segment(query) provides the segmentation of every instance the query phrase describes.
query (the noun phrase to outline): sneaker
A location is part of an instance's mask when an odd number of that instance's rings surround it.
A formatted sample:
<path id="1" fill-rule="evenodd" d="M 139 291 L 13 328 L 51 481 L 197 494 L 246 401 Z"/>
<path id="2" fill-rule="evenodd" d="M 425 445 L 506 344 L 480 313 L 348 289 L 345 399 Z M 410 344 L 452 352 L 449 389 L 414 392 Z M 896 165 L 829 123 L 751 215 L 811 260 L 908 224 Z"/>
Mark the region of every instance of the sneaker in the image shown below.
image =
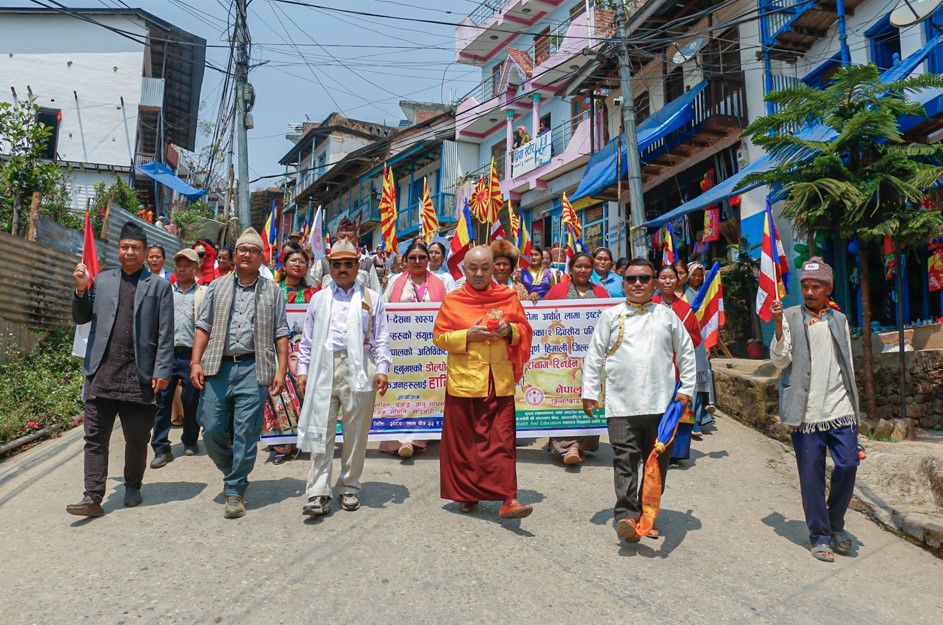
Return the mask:
<path id="1" fill-rule="evenodd" d="M 312 516 L 322 516 L 328 514 L 331 509 L 331 498 L 327 496 L 316 496 L 308 499 L 308 503 L 303 508 L 303 515 Z"/>
<path id="2" fill-rule="evenodd" d="M 194 445 L 194 446 L 185 447 L 184 455 L 190 457 L 195 456 L 199 454 L 199 450 L 198 446 Z"/>
<path id="3" fill-rule="evenodd" d="M 342 508 L 346 511 L 356 511 L 361 506 L 358 496 L 354 494 L 350 493 L 346 493 L 341 495 L 341 502 Z"/>
<path id="4" fill-rule="evenodd" d="M 227 496 L 224 513 L 224 517 L 230 519 L 240 518 L 246 515 L 246 511 L 244 503 L 244 498 L 239 496 Z"/>
<path id="5" fill-rule="evenodd" d="M 154 469 L 158 469 L 163 467 L 174 460 L 174 457 L 171 451 L 160 453 L 156 453 L 150 464 L 150 468 Z"/>
<path id="6" fill-rule="evenodd" d="M 123 503 L 125 507 L 134 507 L 142 503 L 142 497 L 140 489 L 126 487 Z"/>

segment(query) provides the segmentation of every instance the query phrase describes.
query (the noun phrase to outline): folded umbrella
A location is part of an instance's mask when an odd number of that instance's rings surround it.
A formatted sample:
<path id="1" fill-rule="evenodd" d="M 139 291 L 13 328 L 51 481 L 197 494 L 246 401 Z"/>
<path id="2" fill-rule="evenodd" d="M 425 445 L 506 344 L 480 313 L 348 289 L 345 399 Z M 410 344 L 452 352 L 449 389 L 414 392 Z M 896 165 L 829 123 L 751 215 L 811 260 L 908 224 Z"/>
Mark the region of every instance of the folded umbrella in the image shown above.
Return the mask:
<path id="1" fill-rule="evenodd" d="M 647 536 L 654 527 L 655 520 L 659 512 L 663 485 L 661 473 L 659 469 L 658 460 L 661 455 L 673 441 L 683 412 L 681 401 L 672 401 L 660 422 L 656 442 L 644 465 L 641 497 L 642 513 L 636 529 L 638 536 Z M 680 387 L 679 382 L 674 389 L 676 395 Z"/>

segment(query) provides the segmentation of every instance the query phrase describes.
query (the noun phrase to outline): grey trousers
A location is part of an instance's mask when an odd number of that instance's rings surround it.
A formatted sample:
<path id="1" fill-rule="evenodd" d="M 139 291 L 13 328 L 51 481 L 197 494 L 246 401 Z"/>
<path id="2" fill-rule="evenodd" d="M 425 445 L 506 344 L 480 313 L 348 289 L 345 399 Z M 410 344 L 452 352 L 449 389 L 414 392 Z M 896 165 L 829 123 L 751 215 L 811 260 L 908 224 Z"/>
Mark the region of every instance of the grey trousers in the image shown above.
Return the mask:
<path id="1" fill-rule="evenodd" d="M 657 439 L 658 429 L 663 414 L 622 417 L 612 417 L 607 420 L 608 431 L 613 452 L 614 483 L 616 498 L 614 516 L 616 521 L 629 518 L 637 522 L 641 515 L 640 493 L 643 479 L 642 468 L 652 450 Z M 671 445 L 659 456 L 659 464 L 662 480 L 662 491 L 664 490 L 665 478 L 671 453 Z"/>

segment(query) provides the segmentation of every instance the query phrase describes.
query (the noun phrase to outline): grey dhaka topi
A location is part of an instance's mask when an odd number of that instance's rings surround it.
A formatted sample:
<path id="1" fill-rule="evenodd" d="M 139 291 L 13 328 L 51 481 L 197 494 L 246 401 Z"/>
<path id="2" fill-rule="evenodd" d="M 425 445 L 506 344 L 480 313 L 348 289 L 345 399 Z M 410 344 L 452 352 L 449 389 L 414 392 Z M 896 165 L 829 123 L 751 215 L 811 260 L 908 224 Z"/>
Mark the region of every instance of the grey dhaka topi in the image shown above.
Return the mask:
<path id="1" fill-rule="evenodd" d="M 827 264 L 820 256 L 813 256 L 803 264 L 800 281 L 810 279 L 819 281 L 829 285 L 833 285 L 833 272 L 832 267 Z"/>
<path id="2" fill-rule="evenodd" d="M 251 245 L 260 249 L 264 249 L 262 238 L 254 228 L 250 227 L 244 230 L 238 239 L 235 247 L 237 248 L 242 245 Z"/>

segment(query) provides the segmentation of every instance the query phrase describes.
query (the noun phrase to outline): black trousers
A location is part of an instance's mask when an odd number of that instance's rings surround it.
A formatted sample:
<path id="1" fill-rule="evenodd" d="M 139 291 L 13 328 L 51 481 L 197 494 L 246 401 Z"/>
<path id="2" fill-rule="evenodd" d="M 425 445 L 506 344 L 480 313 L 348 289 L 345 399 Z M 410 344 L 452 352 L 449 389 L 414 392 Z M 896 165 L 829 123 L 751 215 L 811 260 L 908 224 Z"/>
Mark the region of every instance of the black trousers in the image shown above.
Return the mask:
<path id="1" fill-rule="evenodd" d="M 183 408 L 183 431 L 180 439 L 185 447 L 193 447 L 197 445 L 200 431 L 200 426 L 197 420 L 197 411 L 201 392 L 194 388 L 190 378 L 190 350 L 182 350 L 178 348 L 175 353 L 170 384 L 158 394 L 154 427 L 151 445 L 155 454 L 171 452 L 169 436 L 172 425 L 173 402 L 176 389 L 179 381 L 182 388 L 181 397 Z"/>
<path id="2" fill-rule="evenodd" d="M 613 453 L 614 482 L 616 498 L 614 516 L 616 521 L 629 518 L 637 522 L 641 515 L 640 495 L 643 477 L 642 468 L 652 450 L 657 439 L 659 425 L 663 414 L 623 417 L 613 417 L 606 420 Z M 665 479 L 671 452 L 671 445 L 659 456 L 659 467 L 662 479 L 662 491 L 664 491 Z"/>
<path id="3" fill-rule="evenodd" d="M 125 442 L 124 482 L 127 487 L 140 489 L 142 483 L 147 461 L 147 449 L 154 421 L 155 405 L 99 398 L 86 401 L 84 415 L 85 446 L 84 452 L 85 494 L 100 503 L 104 498 L 108 469 L 109 445 L 116 417 L 120 418 Z"/>

